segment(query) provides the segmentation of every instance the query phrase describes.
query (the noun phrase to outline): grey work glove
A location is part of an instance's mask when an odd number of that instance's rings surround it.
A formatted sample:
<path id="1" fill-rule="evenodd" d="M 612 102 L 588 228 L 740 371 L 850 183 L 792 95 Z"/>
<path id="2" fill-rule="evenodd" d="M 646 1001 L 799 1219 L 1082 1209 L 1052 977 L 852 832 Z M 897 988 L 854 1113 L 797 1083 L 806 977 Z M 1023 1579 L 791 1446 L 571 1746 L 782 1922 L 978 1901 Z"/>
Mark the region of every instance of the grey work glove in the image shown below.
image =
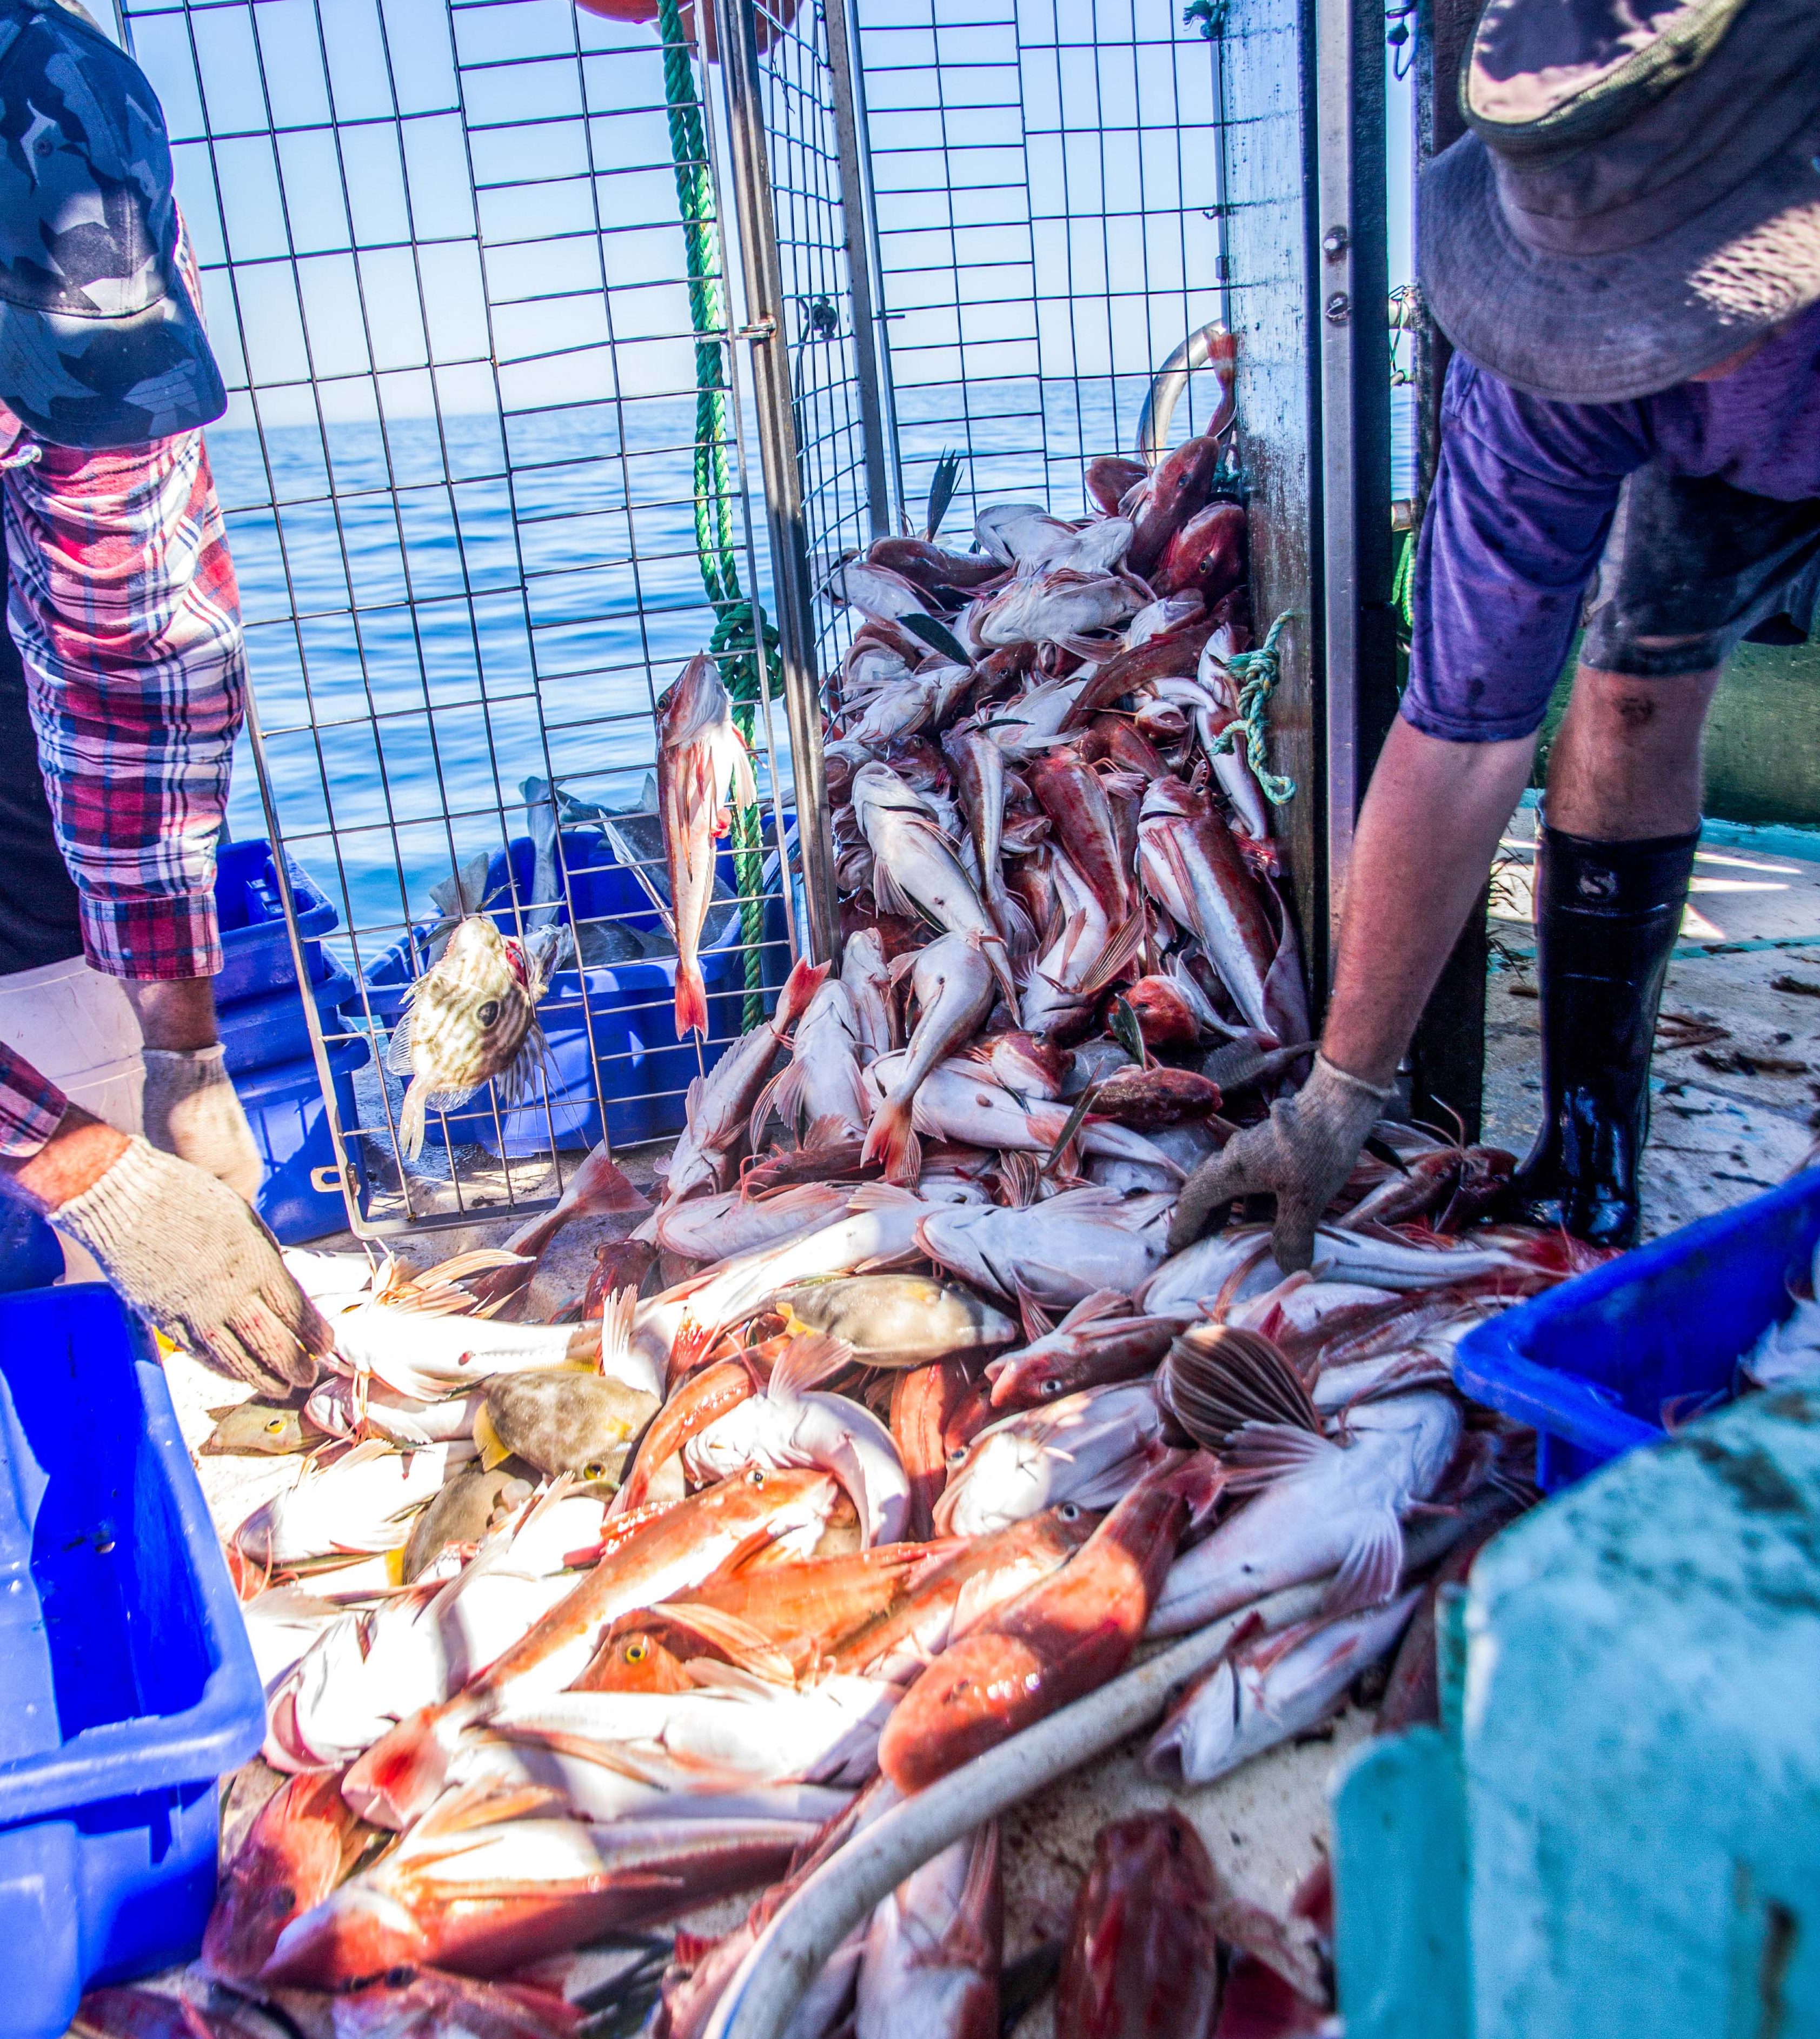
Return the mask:
<path id="1" fill-rule="evenodd" d="M 1338 1069 L 1317 1053 L 1310 1078 L 1297 1095 L 1275 1103 L 1267 1119 L 1234 1135 L 1222 1152 L 1201 1164 L 1186 1183 L 1176 1207 L 1168 1245 L 1175 1254 L 1199 1238 L 1212 1218 L 1237 1198 L 1268 1192 L 1277 1198 L 1271 1253 L 1285 1274 L 1309 1268 L 1313 1263 L 1315 1230 L 1326 1208 L 1347 1179 L 1390 1092 Z"/>
<path id="2" fill-rule="evenodd" d="M 212 1175 L 136 1139 L 89 1188 L 47 1213 L 51 1223 L 89 1249 L 125 1303 L 215 1371 L 280 1399 L 316 1380 L 317 1357 L 332 1348 L 332 1332 L 286 1269 L 273 1236 L 243 1200 Z"/>
<path id="3" fill-rule="evenodd" d="M 249 1204 L 255 1200 L 264 1171 L 247 1118 L 226 1067 L 222 1046 L 188 1050 L 144 1050 L 143 1132 L 152 1145 L 217 1177 Z"/>

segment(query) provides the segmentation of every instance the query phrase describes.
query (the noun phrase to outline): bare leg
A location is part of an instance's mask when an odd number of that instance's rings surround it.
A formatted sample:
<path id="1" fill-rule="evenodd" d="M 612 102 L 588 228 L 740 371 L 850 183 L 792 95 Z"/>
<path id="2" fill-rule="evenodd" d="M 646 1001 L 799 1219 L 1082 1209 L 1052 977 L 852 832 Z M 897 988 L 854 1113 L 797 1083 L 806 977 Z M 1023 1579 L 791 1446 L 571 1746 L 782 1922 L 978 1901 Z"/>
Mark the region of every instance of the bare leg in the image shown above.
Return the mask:
<path id="1" fill-rule="evenodd" d="M 1549 761 L 1547 817 L 1552 827 L 1593 841 L 1618 842 L 1686 834 L 1700 826 L 1701 791 L 1701 738 L 1705 717 L 1720 675 L 1716 670 L 1665 679 L 1636 679 L 1582 666 L 1576 674 L 1573 693 Z"/>
<path id="2" fill-rule="evenodd" d="M 163 981 L 124 980 L 124 988 L 139 1020 L 145 1046 L 154 1050 L 189 1051 L 215 1046 L 219 1039 L 211 977 Z"/>

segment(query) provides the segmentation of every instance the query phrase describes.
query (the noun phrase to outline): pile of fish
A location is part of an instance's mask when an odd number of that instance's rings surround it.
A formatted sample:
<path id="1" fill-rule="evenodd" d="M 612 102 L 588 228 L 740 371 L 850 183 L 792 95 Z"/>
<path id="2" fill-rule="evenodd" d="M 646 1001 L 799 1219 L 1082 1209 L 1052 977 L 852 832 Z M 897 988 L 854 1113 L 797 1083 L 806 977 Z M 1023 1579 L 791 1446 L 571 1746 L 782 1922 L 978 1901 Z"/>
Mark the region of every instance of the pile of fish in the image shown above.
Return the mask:
<path id="1" fill-rule="evenodd" d="M 835 590 L 865 617 L 842 669 L 826 750 L 843 898 L 841 964 L 795 967 L 769 1017 L 705 1070 L 654 1202 L 597 1150 L 553 1210 L 496 1248 L 422 1271 L 349 1255 L 287 1256 L 337 1331 L 333 1368 L 299 1408 L 228 1411 L 210 1449 L 307 1451 L 296 1484 L 239 1525 L 230 1547 L 269 1703 L 266 1761 L 289 1778 L 253 1821 L 224 1879 L 202 1971 L 312 2032 L 576 2033 L 586 2017 L 697 2039 L 758 1932 L 802 1881 L 887 1808 L 1119 1675 L 1149 1643 L 1254 1607 L 1227 1654 L 1172 1703 L 1145 1757 L 1157 1779 L 1202 1785 L 1336 1712 L 1362 1671 L 1404 1653 L 1392 1685 L 1423 1690 L 1434 1581 L 1526 1498 L 1527 1435 L 1461 1400 L 1450 1380 L 1453 1346 L 1472 1324 L 1602 1258 L 1562 1238 L 1483 1222 L 1510 1159 L 1385 1122 L 1319 1232 L 1314 1270 L 1285 1275 L 1262 1225 L 1238 1221 L 1171 1257 L 1168 1224 L 1184 1176 L 1306 1064 L 1309 1031 L 1293 932 L 1242 723 L 1244 522 L 1210 435 L 1143 469 L 1102 460 L 1088 474 L 1102 514 L 1073 525 L 1016 504 L 984 511 L 971 552 L 893 538 L 837 570 Z M 1226 1893 L 1184 1821 L 1109 1828 L 1059 1968 L 1064 2033 L 1312 2030 L 1328 2013 L 1313 1912 L 1275 1919 Z M 1001 1966 L 1001 1842 L 989 1828 L 917 1870 L 830 1961 L 791 2027 L 796 2039 L 991 2034 L 1024 1984 Z M 704 659 L 692 666 L 659 780 L 683 962 L 733 759 Z M 594 1276 L 549 1321 L 529 1321 L 540 1257 L 569 1223 L 593 1227 Z M 716 1937 L 657 1931 L 712 1900 L 753 1893 L 745 1922 Z M 1317 1592 L 1313 1618 L 1273 1628 L 1271 1596 Z"/>

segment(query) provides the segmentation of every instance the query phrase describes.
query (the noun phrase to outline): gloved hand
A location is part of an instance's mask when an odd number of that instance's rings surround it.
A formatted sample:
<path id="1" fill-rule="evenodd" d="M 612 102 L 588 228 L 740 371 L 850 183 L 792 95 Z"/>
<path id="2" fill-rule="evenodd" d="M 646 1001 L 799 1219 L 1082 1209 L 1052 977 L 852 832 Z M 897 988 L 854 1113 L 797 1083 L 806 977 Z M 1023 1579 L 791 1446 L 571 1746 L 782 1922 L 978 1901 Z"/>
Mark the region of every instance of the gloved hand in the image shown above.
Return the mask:
<path id="1" fill-rule="evenodd" d="M 263 1166 L 245 1114 L 225 1067 L 223 1046 L 218 1045 L 193 1050 L 143 1050 L 143 1131 L 150 1145 L 216 1176 L 250 1205 L 262 1180 Z"/>
<path id="2" fill-rule="evenodd" d="M 51 1223 L 89 1249 L 127 1304 L 217 1372 L 279 1398 L 315 1381 L 318 1357 L 332 1346 L 332 1332 L 286 1269 L 272 1234 L 241 1198 L 212 1175 L 135 1138 L 89 1188 L 47 1212 Z"/>
<path id="3" fill-rule="evenodd" d="M 1317 1053 L 1310 1078 L 1298 1094 L 1275 1103 L 1267 1119 L 1234 1135 L 1222 1151 L 1201 1164 L 1185 1183 L 1172 1221 L 1169 1251 L 1178 1252 L 1201 1236 L 1212 1217 L 1235 1198 L 1269 1191 L 1277 1198 L 1271 1252 L 1285 1274 L 1311 1266 L 1316 1228 L 1326 1207 L 1345 1182 L 1390 1092 L 1341 1070 Z"/>

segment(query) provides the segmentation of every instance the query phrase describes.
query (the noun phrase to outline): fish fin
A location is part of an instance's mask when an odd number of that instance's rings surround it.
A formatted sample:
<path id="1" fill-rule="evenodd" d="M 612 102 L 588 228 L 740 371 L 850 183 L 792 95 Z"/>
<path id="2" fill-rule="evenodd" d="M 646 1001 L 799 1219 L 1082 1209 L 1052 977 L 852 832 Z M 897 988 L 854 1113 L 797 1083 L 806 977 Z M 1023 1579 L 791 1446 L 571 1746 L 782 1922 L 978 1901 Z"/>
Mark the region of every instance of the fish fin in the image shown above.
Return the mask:
<path id="1" fill-rule="evenodd" d="M 389 1073 L 408 1077 L 412 1074 L 411 1046 L 412 1014 L 407 1010 L 393 1027 L 386 1055 L 385 1067 Z"/>
<path id="2" fill-rule="evenodd" d="M 1014 1274 L 1012 1278 L 1015 1298 L 1026 1343 L 1033 1343 L 1049 1335 L 1054 1327 L 1053 1316 L 1043 1307 L 1038 1298 Z"/>
<path id="3" fill-rule="evenodd" d="M 1037 952 L 1039 936 L 1035 923 L 1021 900 L 1001 883 L 986 902 L 1014 962 L 1025 962 Z"/>
<path id="4" fill-rule="evenodd" d="M 674 1014 L 675 1029 L 679 1039 L 693 1031 L 705 1042 L 709 1031 L 709 1016 L 705 982 L 698 963 L 678 956 L 675 985 Z"/>
<path id="5" fill-rule="evenodd" d="M 700 1365 L 720 1336 L 720 1327 L 686 1319 L 678 1331 L 673 1341 L 667 1372 L 670 1382 L 677 1382 Z"/>
<path id="6" fill-rule="evenodd" d="M 640 1293 L 636 1285 L 618 1288 L 604 1300 L 600 1324 L 600 1342 L 595 1365 L 596 1372 L 603 1377 L 620 1378 L 617 1368 L 629 1359 Z"/>
<path id="7" fill-rule="evenodd" d="M 1149 915 L 1141 902 L 1123 925 L 1111 936 L 1103 955 L 1080 989 L 1082 996 L 1095 997 L 1105 989 L 1117 976 L 1127 968 L 1143 946 L 1149 932 Z"/>
<path id="8" fill-rule="evenodd" d="M 750 757 L 744 740 L 736 736 L 736 745 L 731 764 L 732 786 L 736 803 L 743 808 L 750 808 L 758 804 L 759 795 Z"/>
<path id="9" fill-rule="evenodd" d="M 899 883 L 883 859 L 874 856 L 872 883 L 876 905 L 881 914 L 918 918 L 918 906 Z"/>
<path id="10" fill-rule="evenodd" d="M 777 1682 L 740 1665 L 708 1658 L 686 1659 L 683 1667 L 700 1687 L 744 1697 L 769 1697 L 776 1692 Z M 786 1682 L 794 1684 L 793 1675 Z"/>
<path id="11" fill-rule="evenodd" d="M 731 1612 L 697 1601 L 678 1600 L 664 1603 L 663 1614 L 725 1653 L 733 1666 L 771 1686 L 794 1686 L 796 1680 L 788 1657 L 760 1630 Z M 685 1659 L 692 1676 L 698 1676 L 697 1666 L 705 1668 L 706 1659 Z"/>
<path id="12" fill-rule="evenodd" d="M 913 1189 L 921 1175 L 921 1144 L 914 1127 L 910 1101 L 887 1099 L 881 1103 L 872 1119 L 861 1154 L 862 1166 L 883 1160 L 887 1182 Z"/>
<path id="13" fill-rule="evenodd" d="M 792 1338 L 772 1368 L 768 1392 L 773 1400 L 786 1401 L 824 1384 L 853 1361 L 853 1347 L 845 1341 L 823 1333 L 811 1333 Z"/>
<path id="14" fill-rule="evenodd" d="M 905 978 L 912 973 L 921 958 L 921 949 L 909 951 L 892 960 L 887 966 L 887 974 L 892 990 L 897 989 Z"/>
<path id="15" fill-rule="evenodd" d="M 1324 1612 L 1332 1615 L 1357 1612 L 1386 1603 L 1394 1597 L 1404 1565 L 1404 1539 L 1396 1513 L 1386 1508 L 1351 1547 L 1336 1574 L 1324 1604 Z"/>
<path id="16" fill-rule="evenodd" d="M 909 1190 L 887 1183 L 862 1183 L 856 1187 L 847 1206 L 849 1215 L 906 1204 L 921 1204 L 923 1201 Z"/>
<path id="17" fill-rule="evenodd" d="M 800 1020 L 814 997 L 831 971 L 832 964 L 813 964 L 806 959 L 800 959 L 793 966 L 779 995 L 777 1009 L 772 1023 L 776 1031 L 787 1031 Z"/>
<path id="18" fill-rule="evenodd" d="M 486 1406 L 483 1403 L 475 1412 L 473 1435 L 478 1452 L 482 1471 L 491 1471 L 511 1456 L 511 1450 L 500 1440 Z"/>
<path id="19" fill-rule="evenodd" d="M 811 1121 L 806 1130 L 798 1151 L 804 1153 L 844 1145 L 850 1142 L 852 1136 L 849 1126 L 835 1114 L 826 1114 Z"/>
<path id="20" fill-rule="evenodd" d="M 1109 1317 L 1130 1316 L 1132 1312 L 1131 1299 L 1119 1292 L 1104 1289 L 1093 1292 L 1072 1308 L 1055 1328 L 1065 1333 Z"/>
<path id="21" fill-rule="evenodd" d="M 431 1706 L 409 1716 L 378 1741 L 350 1768 L 344 1781 L 343 1793 L 351 1807 L 371 1824 L 402 1832 L 428 1811 L 441 1793 L 446 1774 L 449 1751 L 439 1732 L 443 1708 Z"/>
<path id="22" fill-rule="evenodd" d="M 1249 1421 L 1234 1432 L 1222 1455 L 1229 1470 L 1229 1485 L 1234 1492 L 1248 1492 L 1305 1471 L 1324 1461 L 1328 1454 L 1343 1449 L 1327 1439 L 1292 1426 Z"/>
<path id="23" fill-rule="evenodd" d="M 762 1134 L 774 1111 L 781 1111 L 782 1090 L 796 1069 L 792 1061 L 777 1072 L 762 1086 L 751 1110 L 747 1123 L 747 1142 L 755 1153 L 762 1151 Z M 785 1117 L 786 1131 L 793 1134 L 795 1112 L 792 1111 Z M 797 1088 L 800 1095 L 800 1080 L 799 1076 Z"/>
<path id="24" fill-rule="evenodd" d="M 1260 1333 L 1222 1324 L 1199 1325 L 1176 1340 L 1159 1375 L 1162 1399 L 1189 1434 L 1209 1448 L 1219 1449 L 1242 1426 L 1260 1424 L 1298 1429 L 1324 1441 L 1323 1426 L 1307 1388 L 1280 1348 Z"/>

